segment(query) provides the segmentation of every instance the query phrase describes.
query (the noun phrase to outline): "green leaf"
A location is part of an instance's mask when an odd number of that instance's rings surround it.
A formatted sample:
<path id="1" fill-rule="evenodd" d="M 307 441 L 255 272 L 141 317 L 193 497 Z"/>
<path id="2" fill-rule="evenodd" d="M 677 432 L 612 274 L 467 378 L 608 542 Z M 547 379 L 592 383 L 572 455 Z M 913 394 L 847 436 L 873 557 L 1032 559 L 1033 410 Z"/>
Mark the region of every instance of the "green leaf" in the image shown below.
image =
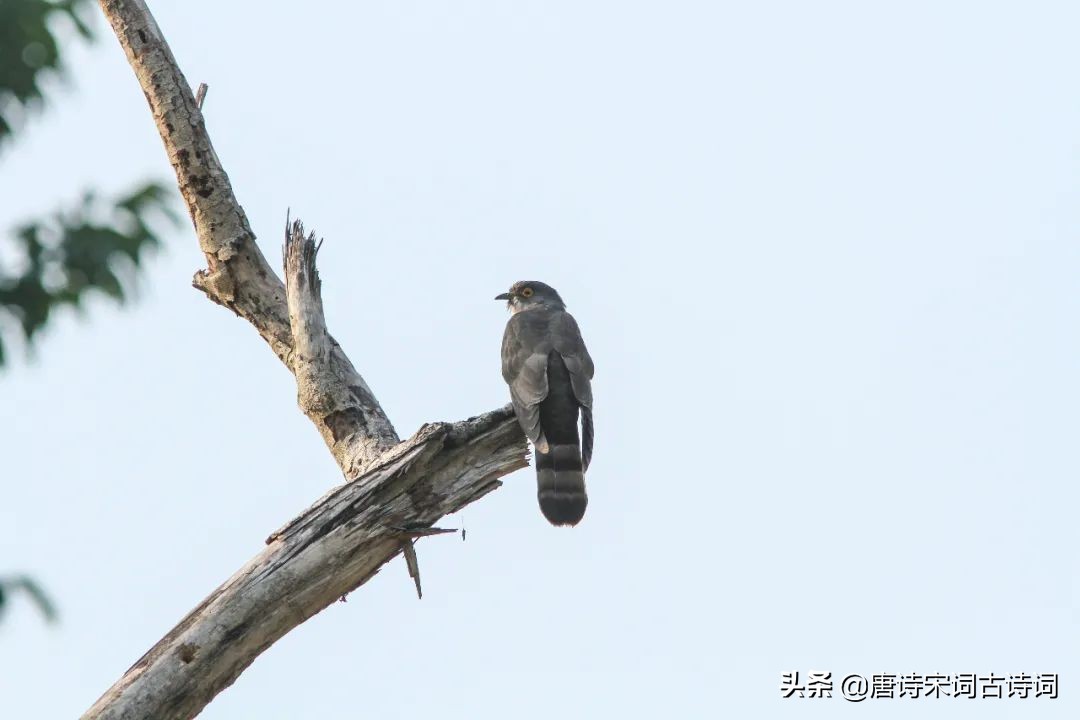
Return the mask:
<path id="1" fill-rule="evenodd" d="M 176 196 L 159 183 L 147 183 L 107 204 L 89 192 L 71 207 L 55 213 L 48 220 L 37 220 L 22 224 L 12 236 L 16 246 L 25 260 L 25 269 L 19 273 L 0 273 L 0 311 L 16 319 L 28 344 L 50 319 L 52 309 L 58 306 L 80 307 L 87 296 L 95 290 L 121 304 L 128 297 L 147 251 L 161 245 L 154 219 L 177 224 L 179 218 L 171 206 Z M 111 218 L 112 222 L 102 222 L 101 218 Z"/>
<path id="2" fill-rule="evenodd" d="M 89 0 L 0 0 L 0 107 L 5 109 L 0 115 L 0 142 L 10 135 L 17 127 L 17 120 L 25 116 L 28 110 L 34 110 L 41 106 L 43 99 L 43 81 L 47 75 L 63 73 L 62 57 L 52 26 L 56 18 L 63 18 L 72 23 L 79 34 L 86 40 L 92 40 L 92 31 L 79 15 L 81 11 L 90 6 Z"/>

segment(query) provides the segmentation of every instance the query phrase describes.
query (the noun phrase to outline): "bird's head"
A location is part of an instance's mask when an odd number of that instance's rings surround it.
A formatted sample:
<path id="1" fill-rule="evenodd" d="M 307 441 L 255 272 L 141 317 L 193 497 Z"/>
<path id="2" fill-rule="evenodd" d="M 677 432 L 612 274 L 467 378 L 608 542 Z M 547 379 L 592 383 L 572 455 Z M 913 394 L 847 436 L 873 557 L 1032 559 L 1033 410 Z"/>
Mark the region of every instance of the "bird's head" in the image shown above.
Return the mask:
<path id="1" fill-rule="evenodd" d="M 513 284 L 508 292 L 496 296 L 495 300 L 506 300 L 508 308 L 512 313 L 542 307 L 558 309 L 565 309 L 565 304 L 555 289 L 539 281 L 520 281 Z"/>

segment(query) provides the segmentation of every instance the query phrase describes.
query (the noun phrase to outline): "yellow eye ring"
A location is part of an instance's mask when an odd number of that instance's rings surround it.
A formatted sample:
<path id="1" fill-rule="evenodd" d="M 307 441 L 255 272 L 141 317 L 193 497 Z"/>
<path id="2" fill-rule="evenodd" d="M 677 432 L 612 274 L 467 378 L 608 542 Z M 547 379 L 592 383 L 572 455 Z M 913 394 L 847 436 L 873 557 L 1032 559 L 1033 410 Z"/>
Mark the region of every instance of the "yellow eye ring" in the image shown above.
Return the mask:
<path id="1" fill-rule="evenodd" d="M 522 297 L 527 298 L 531 297 L 533 295 L 533 291 L 531 287 L 527 287 L 522 289 L 520 293 Z"/>

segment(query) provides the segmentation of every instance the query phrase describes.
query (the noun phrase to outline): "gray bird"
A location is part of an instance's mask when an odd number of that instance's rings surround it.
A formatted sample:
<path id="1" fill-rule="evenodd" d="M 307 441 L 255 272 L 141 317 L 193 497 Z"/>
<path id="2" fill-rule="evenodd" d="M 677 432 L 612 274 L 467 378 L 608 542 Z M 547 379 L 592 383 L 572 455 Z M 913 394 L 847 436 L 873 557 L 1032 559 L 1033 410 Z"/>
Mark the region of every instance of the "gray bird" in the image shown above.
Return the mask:
<path id="1" fill-rule="evenodd" d="M 494 299 L 505 300 L 512 315 L 506 326 L 502 346 L 502 375 L 509 386 L 514 410 L 524 433 L 534 445 L 538 485 L 538 498 L 542 514 L 554 525 L 576 525 L 583 517 L 587 504 L 584 476 L 591 460 L 593 441 L 592 399 L 591 384 L 594 368 L 577 324 L 555 289 L 539 281 L 520 281 Z M 581 424 L 581 440 L 578 431 L 579 417 Z"/>

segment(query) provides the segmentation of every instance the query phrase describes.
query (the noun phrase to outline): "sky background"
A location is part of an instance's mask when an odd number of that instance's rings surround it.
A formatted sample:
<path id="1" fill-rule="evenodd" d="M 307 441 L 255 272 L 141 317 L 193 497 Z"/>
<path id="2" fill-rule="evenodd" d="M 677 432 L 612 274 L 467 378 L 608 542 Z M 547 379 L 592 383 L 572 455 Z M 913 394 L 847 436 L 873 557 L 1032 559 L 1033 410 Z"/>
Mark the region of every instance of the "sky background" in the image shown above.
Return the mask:
<path id="1" fill-rule="evenodd" d="M 572 531 L 550 528 L 538 511 L 531 467 L 443 526 L 468 528 L 468 539 L 437 537 L 418 543 L 425 597 L 418 602 L 402 559 L 271 647 L 201 715 L 207 719 L 353 717 L 535 718 L 776 717 L 1076 717 L 1080 706 L 1080 573 L 1078 528 L 1080 128 L 1075 2 L 477 2 L 249 3 L 161 0 L 150 4 L 190 84 L 210 84 L 204 112 L 212 140 L 271 263 L 278 267 L 287 208 L 326 239 L 319 258 L 328 324 L 404 437 L 427 421 L 462 419 L 508 402 L 498 363 L 505 310 L 491 298 L 522 278 L 554 284 L 578 320 L 596 364 L 596 443 L 586 520 Z M 13 346 L 0 379 L 0 573 L 33 572 L 57 600 L 63 622 L 51 628 L 17 597 L 0 625 L 0 716 L 76 718 L 183 615 L 264 546 L 262 540 L 342 479 L 317 433 L 296 407 L 294 381 L 251 328 L 189 286 L 204 262 L 186 218 L 147 267 L 137 301 L 123 310 L 95 301 L 85 319 L 62 314 L 27 360 Z M 69 46 L 70 83 L 56 88 L 53 105 L 0 156 L 0 228 L 47 212 L 89 187 L 118 193 L 147 178 L 171 179 L 171 171 L 135 77 L 105 23 L 95 14 L 98 44 Z M 1059 700 L 781 700 L 783 671 L 850 673 L 1060 673 Z"/>

